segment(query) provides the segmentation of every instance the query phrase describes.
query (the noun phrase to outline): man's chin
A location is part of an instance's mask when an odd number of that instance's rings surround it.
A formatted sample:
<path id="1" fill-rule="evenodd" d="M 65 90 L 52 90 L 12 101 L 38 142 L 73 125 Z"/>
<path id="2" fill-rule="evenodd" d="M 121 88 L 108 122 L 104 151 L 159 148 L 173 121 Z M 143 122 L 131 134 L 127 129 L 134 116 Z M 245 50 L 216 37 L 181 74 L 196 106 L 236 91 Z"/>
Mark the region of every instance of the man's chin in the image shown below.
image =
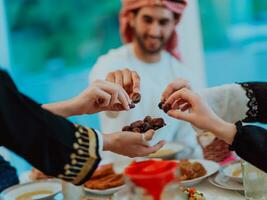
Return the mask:
<path id="1" fill-rule="evenodd" d="M 145 52 L 152 55 L 153 54 L 157 54 L 161 52 L 162 48 L 153 49 L 149 48 L 147 48 L 146 47 Z"/>

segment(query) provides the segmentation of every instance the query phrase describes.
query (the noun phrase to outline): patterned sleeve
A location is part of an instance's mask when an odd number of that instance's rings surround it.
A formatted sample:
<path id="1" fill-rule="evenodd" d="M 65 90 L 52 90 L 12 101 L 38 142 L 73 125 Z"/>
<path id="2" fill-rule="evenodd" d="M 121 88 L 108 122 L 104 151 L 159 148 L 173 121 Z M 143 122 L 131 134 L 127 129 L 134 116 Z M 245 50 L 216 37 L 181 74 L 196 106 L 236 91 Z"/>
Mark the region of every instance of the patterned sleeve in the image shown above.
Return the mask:
<path id="1" fill-rule="evenodd" d="M 246 95 L 249 100 L 247 104 L 248 109 L 246 115 L 248 116 L 242 121 L 247 122 L 256 122 L 267 123 L 267 82 L 249 82 L 245 83 L 239 83 L 246 92 Z"/>
<path id="2" fill-rule="evenodd" d="M 247 118 L 249 107 L 248 109 L 249 98 L 247 95 L 246 91 L 238 84 L 228 84 L 226 85 L 220 86 L 206 89 L 199 91 L 198 94 L 207 101 L 210 106 L 217 115 L 224 120 L 230 122 L 234 123 L 243 119 Z"/>
<path id="3" fill-rule="evenodd" d="M 43 172 L 47 175 L 61 178 L 78 185 L 83 183 L 90 178 L 100 161 L 101 137 L 95 130 L 74 124 L 62 117 L 54 114 L 44 109 L 38 104 L 18 91 L 14 83 L 7 73 L 0 70 L 0 145 L 5 146 L 28 161 L 35 167 Z"/>
<path id="4" fill-rule="evenodd" d="M 234 123 L 238 121 L 251 122 L 256 122 L 267 123 L 267 82 L 244 82 L 246 83 L 231 84 L 205 89 L 198 92 L 209 104 L 216 114 L 220 117 L 226 121 Z"/>

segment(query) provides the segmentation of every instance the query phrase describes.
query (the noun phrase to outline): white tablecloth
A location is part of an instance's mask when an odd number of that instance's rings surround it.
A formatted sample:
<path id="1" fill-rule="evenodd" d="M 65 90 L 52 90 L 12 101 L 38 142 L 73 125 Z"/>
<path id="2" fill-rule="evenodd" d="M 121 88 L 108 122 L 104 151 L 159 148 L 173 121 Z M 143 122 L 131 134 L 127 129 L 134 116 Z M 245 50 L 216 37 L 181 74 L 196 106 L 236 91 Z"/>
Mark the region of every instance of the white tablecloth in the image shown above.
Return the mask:
<path id="1" fill-rule="evenodd" d="M 239 193 L 235 191 L 227 190 L 219 188 L 213 185 L 206 179 L 198 185 L 194 186 L 201 192 L 203 192 L 207 200 L 244 200 L 245 198 L 244 196 Z"/>

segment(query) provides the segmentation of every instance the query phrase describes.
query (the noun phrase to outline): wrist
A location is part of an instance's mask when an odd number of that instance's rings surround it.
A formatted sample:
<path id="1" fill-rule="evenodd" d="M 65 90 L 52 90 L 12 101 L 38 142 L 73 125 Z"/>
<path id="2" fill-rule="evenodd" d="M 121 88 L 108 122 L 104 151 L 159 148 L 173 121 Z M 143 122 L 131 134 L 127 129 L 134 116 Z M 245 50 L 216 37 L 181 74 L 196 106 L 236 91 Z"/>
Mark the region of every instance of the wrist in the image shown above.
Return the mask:
<path id="1" fill-rule="evenodd" d="M 232 143 L 237 131 L 235 124 L 227 122 L 223 120 L 219 120 L 217 124 L 216 125 L 215 130 L 213 131 L 216 135 L 219 138 L 225 141 L 226 143 L 231 144 L 233 144 Z"/>
<path id="2" fill-rule="evenodd" d="M 66 117 L 77 115 L 79 115 L 79 110 L 78 112 L 77 106 L 74 99 L 70 99 L 70 100 L 65 101 L 65 105 L 64 106 L 66 115 L 68 116 Z"/>
<path id="3" fill-rule="evenodd" d="M 68 117 L 74 115 L 75 115 L 72 101 L 70 100 L 65 100 L 67 101 L 57 102 L 58 103 L 43 104 L 42 107 L 43 108 L 47 110 L 48 110 L 53 113 L 64 117 Z"/>
<path id="4" fill-rule="evenodd" d="M 78 115 L 82 115 L 86 113 L 84 107 L 83 109 L 83 105 L 77 97 L 76 97 L 74 98 L 73 98 L 69 100 L 68 100 L 67 104 L 68 102 L 68 108 L 70 109 L 68 109 L 70 116 Z"/>
<path id="5" fill-rule="evenodd" d="M 115 140 L 116 135 L 112 134 L 103 134 L 103 150 L 106 151 L 112 151 L 114 144 L 115 146 L 116 140 L 115 142 L 116 138 Z"/>

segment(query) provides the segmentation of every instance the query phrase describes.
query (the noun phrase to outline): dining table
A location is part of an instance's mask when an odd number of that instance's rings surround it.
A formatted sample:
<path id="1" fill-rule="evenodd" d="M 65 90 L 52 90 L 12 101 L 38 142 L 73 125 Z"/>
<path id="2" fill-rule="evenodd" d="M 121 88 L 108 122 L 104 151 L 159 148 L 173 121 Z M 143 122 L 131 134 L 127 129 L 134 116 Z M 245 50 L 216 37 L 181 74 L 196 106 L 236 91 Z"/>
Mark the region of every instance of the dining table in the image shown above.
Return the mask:
<path id="1" fill-rule="evenodd" d="M 202 192 L 207 200 L 244 200 L 245 196 L 239 191 L 229 190 L 220 188 L 210 183 L 209 178 L 206 178 L 198 184 L 193 186 L 194 187 L 200 192 Z M 115 168 L 120 172 L 124 171 L 123 170 L 132 160 L 127 157 L 116 155 L 112 153 L 104 153 L 106 154 L 102 155 L 104 158 L 104 163 L 114 163 Z M 85 200 L 112 200 L 112 195 L 110 196 L 106 196 L 96 195 L 89 192 L 85 192 L 84 195 L 87 199 Z"/>
<path id="2" fill-rule="evenodd" d="M 194 186 L 198 191 L 203 193 L 206 199 L 207 200 L 243 200 L 245 199 L 244 195 L 237 191 L 223 189 L 215 186 L 211 184 L 208 180 L 207 178 L 200 183 Z M 93 194 L 85 191 L 83 200 L 113 200 L 113 195 L 108 196 L 104 196 Z"/>

